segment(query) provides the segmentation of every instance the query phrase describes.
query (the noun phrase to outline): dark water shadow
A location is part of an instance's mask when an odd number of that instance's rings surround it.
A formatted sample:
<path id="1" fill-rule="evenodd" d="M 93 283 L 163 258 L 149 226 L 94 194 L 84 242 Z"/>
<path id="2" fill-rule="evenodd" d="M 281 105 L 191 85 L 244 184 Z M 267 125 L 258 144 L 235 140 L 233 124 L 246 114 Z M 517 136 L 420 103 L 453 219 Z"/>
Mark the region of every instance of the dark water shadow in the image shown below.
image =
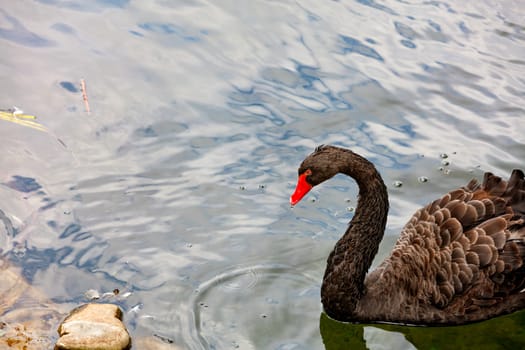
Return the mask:
<path id="1" fill-rule="evenodd" d="M 431 327 L 420 327 L 385 324 L 354 324 L 338 322 L 330 318 L 323 312 L 320 318 L 320 330 L 324 345 L 326 350 L 369 349 L 374 349 L 372 338 L 375 336 L 392 340 L 390 349 L 409 349 L 407 348 L 438 350 L 485 349 L 489 350 L 506 349 L 525 349 L 525 310 L 519 312 L 482 322 L 459 326 Z"/>

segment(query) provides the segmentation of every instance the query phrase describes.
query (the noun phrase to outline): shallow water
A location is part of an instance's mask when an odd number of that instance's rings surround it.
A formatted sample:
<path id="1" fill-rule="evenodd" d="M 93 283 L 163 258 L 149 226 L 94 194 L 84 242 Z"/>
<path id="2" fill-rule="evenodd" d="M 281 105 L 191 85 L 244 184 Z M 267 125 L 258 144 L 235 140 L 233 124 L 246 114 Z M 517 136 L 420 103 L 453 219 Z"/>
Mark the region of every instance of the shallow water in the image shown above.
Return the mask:
<path id="1" fill-rule="evenodd" d="M 116 300 L 124 310 L 126 323 L 133 337 L 155 335 L 189 349 L 321 349 L 319 289 L 327 255 L 350 219 L 356 198 L 356 185 L 341 176 L 317 188 L 293 210 L 288 203 L 300 161 L 319 143 L 350 147 L 375 162 L 389 187 L 390 203 L 389 227 L 378 260 L 386 254 L 411 213 L 425 203 L 489 170 L 505 177 L 513 168 L 525 166 L 525 133 L 522 125 L 525 90 L 525 11 L 518 1 L 449 2 L 349 1 L 248 1 L 131 2 L 123 0 L 77 1 L 3 1 L 0 11 L 0 43 L 1 109 L 18 106 L 48 129 L 42 131 L 1 119 L 0 209 L 6 214 L 6 231 L 0 231 L 0 253 L 22 268 L 25 277 L 58 304 L 74 306 L 87 300 L 84 293 L 92 288 L 102 293 L 118 288 L 122 295 Z M 91 113 L 86 113 L 79 82 L 85 78 Z M 382 344 L 392 343 L 397 336 L 385 337 Z"/>

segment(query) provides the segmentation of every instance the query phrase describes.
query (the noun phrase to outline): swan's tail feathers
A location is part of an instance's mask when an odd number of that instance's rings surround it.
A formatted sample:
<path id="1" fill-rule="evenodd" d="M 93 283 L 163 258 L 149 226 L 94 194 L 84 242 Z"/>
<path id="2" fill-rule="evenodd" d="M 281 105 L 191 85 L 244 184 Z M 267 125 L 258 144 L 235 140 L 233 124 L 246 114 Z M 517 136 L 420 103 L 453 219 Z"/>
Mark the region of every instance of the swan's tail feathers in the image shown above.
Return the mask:
<path id="1" fill-rule="evenodd" d="M 525 176 L 522 170 L 515 169 L 512 173 L 507 185 L 507 188 L 503 196 L 508 199 L 508 203 L 512 208 L 515 214 L 519 215 L 523 218 L 525 218 Z"/>

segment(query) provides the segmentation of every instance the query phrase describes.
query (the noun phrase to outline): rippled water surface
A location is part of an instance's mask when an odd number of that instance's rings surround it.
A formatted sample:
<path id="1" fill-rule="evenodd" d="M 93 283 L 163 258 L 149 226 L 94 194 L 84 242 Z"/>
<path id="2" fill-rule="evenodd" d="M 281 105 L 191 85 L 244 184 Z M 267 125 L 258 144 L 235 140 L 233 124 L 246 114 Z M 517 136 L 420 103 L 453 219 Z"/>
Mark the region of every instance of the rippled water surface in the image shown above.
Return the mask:
<path id="1" fill-rule="evenodd" d="M 414 209 L 487 170 L 505 176 L 515 167 L 524 167 L 525 151 L 525 10 L 520 1 L 179 1 L 74 0 L 4 1 L 0 9 L 0 109 L 19 107 L 47 129 L 43 132 L 23 124 L 1 119 L 0 207 L 6 229 L 0 232 L 0 252 L 22 270 L 25 277 L 58 305 L 76 305 L 87 301 L 84 293 L 92 288 L 102 293 L 118 288 L 124 295 L 118 301 L 125 314 L 125 322 L 133 337 L 155 336 L 189 349 L 330 349 L 323 333 L 319 289 L 328 253 L 350 220 L 356 200 L 356 185 L 341 176 L 312 191 L 307 200 L 292 210 L 288 203 L 301 161 L 317 144 L 328 143 L 351 148 L 374 161 L 389 186 L 391 208 L 387 234 L 379 254 L 383 258 Z M 369 348 L 416 346 L 397 332 L 368 329 L 363 336 Z M 85 80 L 91 113 L 86 113 L 79 80 Z"/>

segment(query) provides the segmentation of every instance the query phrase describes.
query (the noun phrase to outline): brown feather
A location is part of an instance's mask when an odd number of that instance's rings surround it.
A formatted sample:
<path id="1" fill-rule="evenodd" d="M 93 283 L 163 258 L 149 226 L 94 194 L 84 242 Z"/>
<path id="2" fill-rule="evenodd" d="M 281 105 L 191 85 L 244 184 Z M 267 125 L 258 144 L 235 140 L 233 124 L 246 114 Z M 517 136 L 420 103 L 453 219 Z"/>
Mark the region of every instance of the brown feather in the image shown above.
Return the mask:
<path id="1" fill-rule="evenodd" d="M 478 245 L 473 245 L 470 250 L 470 252 L 473 252 L 478 255 L 479 259 L 479 263 L 480 267 L 483 267 L 493 263 L 494 259 L 494 252 L 492 248 L 496 249 L 487 244 L 476 244 Z"/>
<path id="2" fill-rule="evenodd" d="M 483 229 L 487 235 L 491 235 L 502 231 L 507 227 L 508 218 L 504 217 L 496 217 L 491 219 L 490 219 L 479 224 L 477 228 Z"/>
<path id="3" fill-rule="evenodd" d="M 461 220 L 463 227 L 468 227 L 472 224 L 478 220 L 478 212 L 476 208 L 472 205 L 470 205 L 470 202 L 466 204 L 466 211 L 462 217 Z"/>
<path id="4" fill-rule="evenodd" d="M 478 266 L 480 265 L 480 260 L 479 256 L 476 252 L 472 252 L 470 251 L 466 253 L 466 259 L 467 263 L 472 264 Z"/>
<path id="5" fill-rule="evenodd" d="M 504 231 L 498 231 L 500 232 L 493 233 L 491 236 L 494 241 L 494 246 L 499 250 L 503 249 L 507 239 L 507 237 Z"/>
<path id="6" fill-rule="evenodd" d="M 486 213 L 485 205 L 482 201 L 478 200 L 472 200 L 468 202 L 469 206 L 474 207 L 477 213 L 476 217 L 478 218 L 483 217 L 487 214 Z"/>
<path id="7" fill-rule="evenodd" d="M 465 233 L 465 237 L 469 239 L 470 244 L 474 244 L 478 239 L 479 234 L 477 228 L 475 228 L 470 230 L 466 232 Z"/>
<path id="8" fill-rule="evenodd" d="M 477 240 L 476 243 L 476 245 L 485 245 L 490 247 L 495 246 L 494 240 L 489 236 L 485 235 L 480 235 Z"/>

